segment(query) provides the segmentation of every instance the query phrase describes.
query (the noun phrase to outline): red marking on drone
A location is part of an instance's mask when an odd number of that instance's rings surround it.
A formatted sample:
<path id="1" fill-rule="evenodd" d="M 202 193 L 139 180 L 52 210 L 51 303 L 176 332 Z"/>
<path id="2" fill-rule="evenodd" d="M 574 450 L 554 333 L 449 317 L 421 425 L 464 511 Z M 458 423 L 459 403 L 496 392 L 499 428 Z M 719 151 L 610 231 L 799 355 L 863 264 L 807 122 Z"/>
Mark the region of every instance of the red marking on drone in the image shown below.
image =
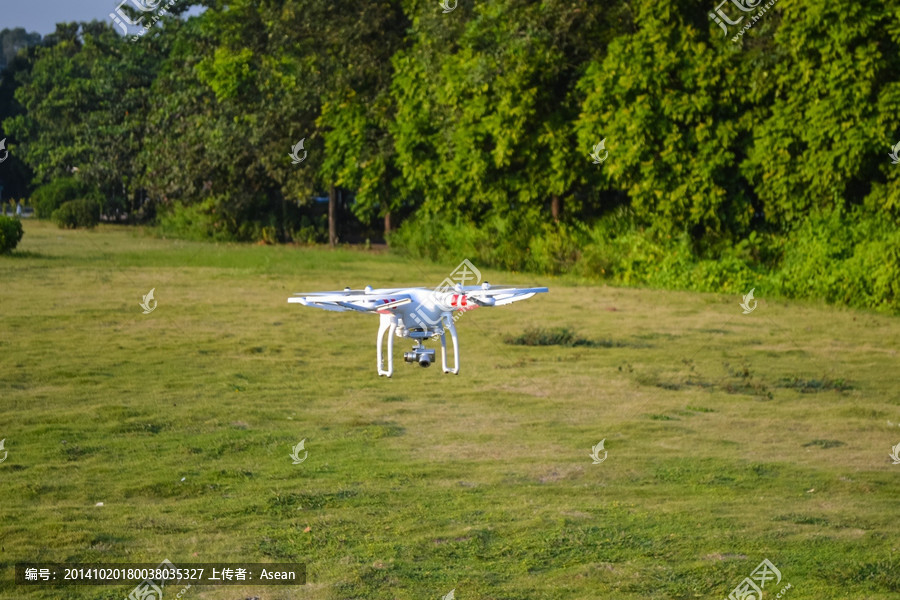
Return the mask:
<path id="1" fill-rule="evenodd" d="M 468 304 L 467 299 L 465 295 L 454 294 L 451 298 L 450 305 L 453 307 L 466 308 Z"/>

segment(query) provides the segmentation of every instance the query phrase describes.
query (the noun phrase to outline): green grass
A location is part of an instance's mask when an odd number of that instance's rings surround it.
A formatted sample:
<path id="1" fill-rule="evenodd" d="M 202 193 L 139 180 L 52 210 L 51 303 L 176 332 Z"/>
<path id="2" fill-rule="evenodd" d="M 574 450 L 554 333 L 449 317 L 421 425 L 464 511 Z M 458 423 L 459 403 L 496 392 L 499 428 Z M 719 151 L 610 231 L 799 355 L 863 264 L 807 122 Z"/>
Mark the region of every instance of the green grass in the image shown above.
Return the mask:
<path id="1" fill-rule="evenodd" d="M 897 504 L 900 470 L 887 455 L 900 440 L 898 378 L 899 318 L 867 312 L 764 299 L 750 316 L 741 314 L 738 297 L 581 285 L 574 281 L 483 271 L 491 283 L 548 285 L 550 292 L 513 306 L 471 311 L 459 320 L 463 368 L 457 377 L 401 362 L 402 339 L 390 381 L 375 375 L 375 317 L 325 312 L 285 303 L 291 292 L 372 286 L 438 285 L 454 266 L 409 262 L 388 254 L 355 250 L 206 244 L 152 238 L 127 228 L 103 226 L 94 231 L 65 231 L 31 220 L 17 252 L 0 260 L 0 433 L 9 456 L 0 466 L 0 598 L 122 599 L 133 586 L 25 588 L 12 584 L 12 565 L 18 561 L 100 562 L 307 562 L 309 584 L 295 588 L 194 587 L 185 599 L 438 599 L 455 587 L 457 599 L 657 599 L 723 598 L 766 557 L 793 587 L 784 598 L 888 600 L 900 594 Z M 615 344 L 510 345 L 503 341 L 540 329 L 571 332 L 571 339 L 614 340 Z M 293 466 L 290 449 L 305 437 L 308 459 Z M 588 453 L 603 438 L 609 459 L 594 466 Z M 154 287 L 158 308 L 146 316 L 137 304 Z"/>

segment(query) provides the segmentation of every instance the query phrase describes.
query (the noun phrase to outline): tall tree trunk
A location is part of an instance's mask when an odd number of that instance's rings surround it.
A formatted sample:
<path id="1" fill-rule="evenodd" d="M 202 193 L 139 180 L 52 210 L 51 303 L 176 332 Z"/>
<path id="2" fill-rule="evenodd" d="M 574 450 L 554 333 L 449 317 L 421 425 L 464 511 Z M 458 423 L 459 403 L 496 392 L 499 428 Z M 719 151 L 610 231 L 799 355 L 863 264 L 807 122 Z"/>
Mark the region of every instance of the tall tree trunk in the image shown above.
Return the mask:
<path id="1" fill-rule="evenodd" d="M 554 221 L 558 222 L 561 213 L 562 205 L 561 201 L 558 195 L 554 194 L 551 199 L 551 213 Z"/>
<path id="2" fill-rule="evenodd" d="M 385 240 L 386 240 L 391 231 L 391 215 L 390 211 L 387 211 L 384 216 L 384 230 Z"/>
<path id="3" fill-rule="evenodd" d="M 335 246 L 337 241 L 336 226 L 336 203 L 337 201 L 335 188 L 332 183 L 329 188 L 328 218 L 329 236 L 329 243 L 331 247 Z"/>
<path id="4" fill-rule="evenodd" d="M 282 216 L 280 226 L 280 240 L 283 244 L 289 242 L 289 237 L 287 229 L 287 221 L 286 208 L 287 198 L 282 194 L 281 206 L 282 210 Z"/>

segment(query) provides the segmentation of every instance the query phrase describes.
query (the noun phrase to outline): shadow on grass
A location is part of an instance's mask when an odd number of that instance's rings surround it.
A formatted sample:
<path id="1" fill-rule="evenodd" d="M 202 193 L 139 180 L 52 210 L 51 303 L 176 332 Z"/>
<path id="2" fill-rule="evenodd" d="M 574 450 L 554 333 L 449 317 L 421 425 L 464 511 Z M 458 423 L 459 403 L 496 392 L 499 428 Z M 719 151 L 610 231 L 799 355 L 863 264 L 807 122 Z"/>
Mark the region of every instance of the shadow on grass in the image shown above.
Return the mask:
<path id="1" fill-rule="evenodd" d="M 773 389 L 791 389 L 804 393 L 816 393 L 830 391 L 843 392 L 854 389 L 853 384 L 844 378 L 833 378 L 826 375 L 821 378 L 784 377 L 776 381 L 767 381 L 754 372 L 746 361 L 737 367 L 726 362 L 722 364 L 727 375 L 715 381 L 706 381 L 698 376 L 691 360 L 683 360 L 690 372 L 685 376 L 671 376 L 664 378 L 655 372 L 638 374 L 634 376 L 636 382 L 644 386 L 651 386 L 672 391 L 679 391 L 694 387 L 721 390 L 729 394 L 741 394 L 755 396 L 760 399 L 774 399 Z"/>
<path id="2" fill-rule="evenodd" d="M 41 259 L 50 260 L 59 259 L 59 256 L 48 255 L 30 251 L 25 251 L 15 250 L 10 253 L 4 254 L 0 254 L 0 258 L 19 259 Z"/>
<path id="3" fill-rule="evenodd" d="M 844 442 L 837 440 L 816 439 L 802 445 L 803 447 L 807 447 L 816 446 L 825 449 L 833 448 L 843 446 L 845 445 Z"/>
<path id="4" fill-rule="evenodd" d="M 511 345 L 536 346 L 590 347 L 600 348 L 639 347 L 643 348 L 650 347 L 645 344 L 630 343 L 608 339 L 594 340 L 583 338 L 577 335 L 569 328 L 562 327 L 558 328 L 532 328 L 517 336 L 508 335 L 504 336 L 504 343 Z"/>
<path id="5" fill-rule="evenodd" d="M 836 379 L 826 376 L 820 379 L 803 379 L 798 377 L 784 378 L 777 384 L 777 387 L 792 389 L 796 389 L 802 393 L 810 393 L 822 391 L 832 390 L 841 392 L 853 389 L 853 385 L 841 377 Z"/>

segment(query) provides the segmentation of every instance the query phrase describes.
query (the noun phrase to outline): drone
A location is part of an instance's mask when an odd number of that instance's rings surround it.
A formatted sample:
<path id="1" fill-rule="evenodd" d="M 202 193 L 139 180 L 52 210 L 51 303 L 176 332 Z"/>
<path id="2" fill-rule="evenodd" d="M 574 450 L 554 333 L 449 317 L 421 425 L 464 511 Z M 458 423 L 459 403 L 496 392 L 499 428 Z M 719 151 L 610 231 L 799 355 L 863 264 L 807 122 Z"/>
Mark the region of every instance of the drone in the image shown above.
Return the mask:
<path id="1" fill-rule="evenodd" d="M 459 374 L 459 351 L 454 312 L 462 313 L 480 307 L 500 306 L 527 299 L 538 293 L 548 293 L 547 287 L 518 288 L 506 286 L 493 287 L 487 281 L 479 286 L 463 286 L 459 284 L 442 289 L 414 288 L 374 289 L 369 286 L 362 290 L 345 289 L 341 291 L 294 294 L 287 302 L 338 312 L 354 311 L 381 315 L 376 346 L 378 375 L 391 378 L 393 371 L 393 336 L 415 340 L 412 351 L 404 353 L 404 360 L 409 363 L 417 363 L 422 367 L 429 367 L 435 360 L 435 350 L 426 348 L 424 344 L 426 339 L 440 338 L 442 367 L 444 374 Z M 454 364 L 451 369 L 447 365 L 446 331 L 450 333 L 453 345 Z M 383 352 L 385 335 L 387 336 L 387 360 Z"/>

